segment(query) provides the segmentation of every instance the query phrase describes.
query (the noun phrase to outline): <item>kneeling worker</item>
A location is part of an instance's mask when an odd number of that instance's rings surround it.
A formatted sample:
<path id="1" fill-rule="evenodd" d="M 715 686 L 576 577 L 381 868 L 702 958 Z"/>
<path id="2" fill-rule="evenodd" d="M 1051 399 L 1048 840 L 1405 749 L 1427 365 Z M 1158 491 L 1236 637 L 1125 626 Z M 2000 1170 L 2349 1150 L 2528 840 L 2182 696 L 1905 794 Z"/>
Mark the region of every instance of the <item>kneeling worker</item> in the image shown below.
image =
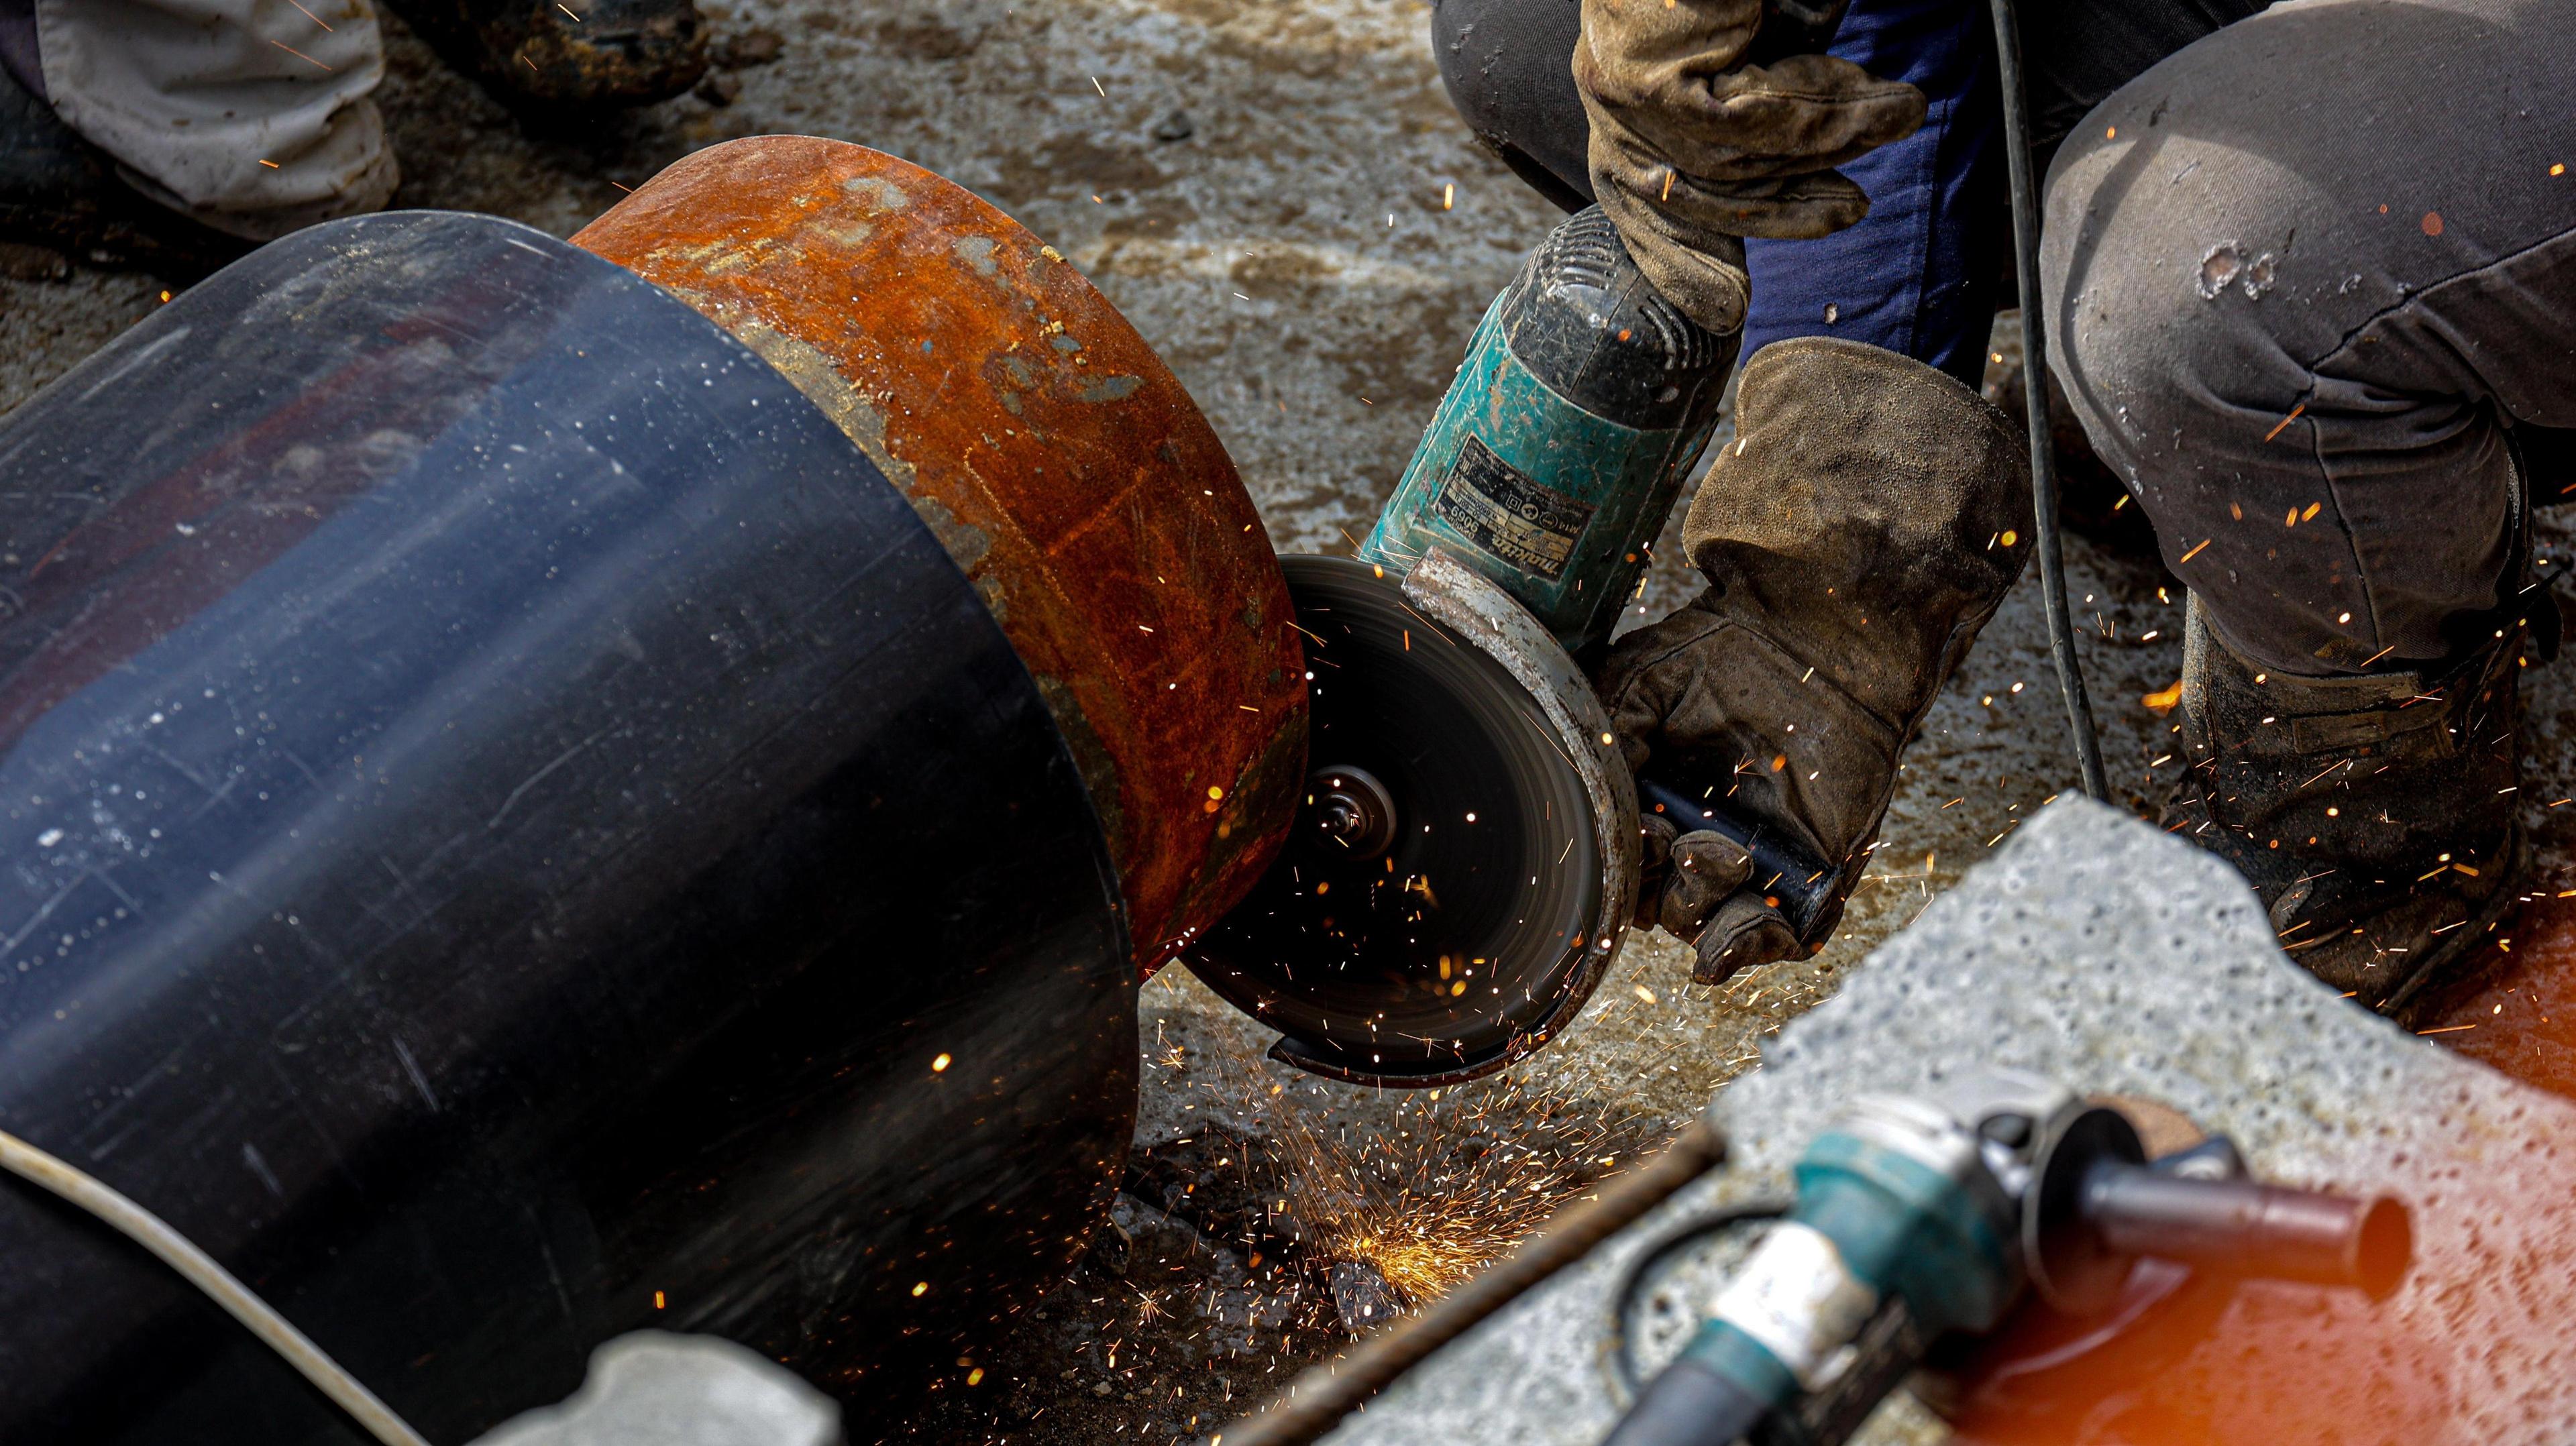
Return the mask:
<path id="1" fill-rule="evenodd" d="M 2517 818 L 2517 670 L 2555 646 L 2555 607 L 2533 581 L 2529 523 L 2535 475 L 2561 464 L 2576 401 L 2576 114 L 2551 97 L 2576 64 L 2576 40 L 2539 0 L 2289 0 L 2257 15 L 2241 0 L 2078 1 L 2025 16 L 2032 103 L 2050 163 L 2043 265 L 2051 361 L 2094 445 L 2156 525 L 2165 562 L 2191 586 L 2181 713 L 2187 767 L 2166 803 L 2167 823 L 2245 872 L 2294 958 L 2366 1005 L 2391 1010 L 2462 953 L 2510 903 L 2524 854 Z M 1830 55 L 1744 64 L 1761 16 L 1757 0 L 1582 0 L 1482 0 L 1441 0 L 1433 22 L 1445 78 L 1463 114 L 1524 178 L 1568 207 L 1598 199 L 1658 288 L 1705 326 L 1747 331 L 1736 438 L 1713 463 L 1685 525 L 1707 592 L 1619 644 L 1598 680 L 1632 764 L 1735 778 L 1734 807 L 1839 862 L 1875 841 L 1904 747 L 2021 567 L 1999 535 L 2028 532 L 2026 459 L 2019 432 L 1972 391 L 2009 245 L 1989 10 L 1973 0 L 1856 0 Z M 1671 860 L 1642 915 L 1695 942 L 1703 981 L 1793 953 L 1793 934 L 1748 882 L 1743 851 L 1712 833 L 1649 841 Z M 2421 84 L 2426 59 L 2476 83 Z"/>

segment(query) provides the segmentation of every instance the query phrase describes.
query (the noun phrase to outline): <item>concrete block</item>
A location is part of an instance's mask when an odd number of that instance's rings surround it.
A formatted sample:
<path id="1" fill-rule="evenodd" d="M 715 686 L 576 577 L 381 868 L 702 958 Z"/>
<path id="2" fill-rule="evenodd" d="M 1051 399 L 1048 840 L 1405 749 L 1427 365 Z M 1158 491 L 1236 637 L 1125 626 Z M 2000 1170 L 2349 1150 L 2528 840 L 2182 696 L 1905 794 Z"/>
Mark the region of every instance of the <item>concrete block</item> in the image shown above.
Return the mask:
<path id="1" fill-rule="evenodd" d="M 561 1403 L 523 1413 L 476 1440 L 473 1446 L 842 1446 L 839 1405 L 784 1367 L 737 1343 L 711 1336 L 639 1331 L 610 1340 L 593 1352 L 583 1387 Z"/>

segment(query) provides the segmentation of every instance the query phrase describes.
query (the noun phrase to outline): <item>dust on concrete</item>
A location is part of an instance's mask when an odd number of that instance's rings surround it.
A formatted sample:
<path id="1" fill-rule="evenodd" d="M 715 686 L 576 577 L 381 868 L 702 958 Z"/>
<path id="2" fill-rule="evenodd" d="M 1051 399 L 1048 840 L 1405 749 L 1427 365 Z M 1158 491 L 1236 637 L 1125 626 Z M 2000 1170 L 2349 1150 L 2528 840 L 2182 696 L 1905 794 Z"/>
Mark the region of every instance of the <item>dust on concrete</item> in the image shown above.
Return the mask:
<path id="1" fill-rule="evenodd" d="M 976 189 L 1051 242 L 1097 283 L 1165 357 L 1223 437 L 1280 549 L 1347 551 L 1393 486 L 1483 307 L 1557 215 L 1476 146 L 1441 94 L 1420 0 L 705 0 L 722 82 L 663 105 L 570 128 L 520 122 L 388 21 L 390 74 L 379 96 L 406 176 L 396 205 L 494 211 L 565 236 L 680 155 L 727 139 L 775 131 L 826 135 L 889 150 Z M 1834 942 L 1815 958 L 1753 971 L 1716 990 L 1689 984 L 1689 951 L 1660 933 L 1632 941 L 1580 1022 L 1508 1080 L 1467 1087 L 1434 1116 L 1428 1104 L 1309 1079 L 1262 1059 L 1267 1037 L 1177 970 L 1145 991 L 1146 1085 L 1119 1228 L 1101 1254 L 940 1378 L 933 1408 L 907 1423 L 854 1421 L 854 1439 L 1114 1441 L 1200 1439 L 1271 1386 L 1347 1340 L 1317 1294 L 1322 1253 L 1285 1201 L 1300 1165 L 1281 1142 L 1296 1131 L 1419 1131 L 1481 1159 L 1506 1153 L 1513 1110 L 1478 1111 L 1481 1090 L 1547 1102 L 1542 1114 L 1617 1122 L 1614 1160 L 1670 1135 L 1720 1086 L 1757 1063 L 1762 1039 L 1833 991 L 1858 960 L 2075 778 L 2032 569 L 1931 711 L 1897 788 L 1877 854 Z M 2178 765 L 2171 721 L 2138 703 L 2178 677 L 2182 596 L 2151 559 L 2108 552 L 2077 536 L 2067 543 L 2073 606 L 2119 804 L 2145 812 Z M 13 406 L 160 303 L 168 282 L 78 264 L 64 281 L 0 278 L 0 409 Z M 2576 844 L 2576 809 L 2546 807 L 2576 789 L 2567 670 L 2532 675 L 2525 807 L 2554 877 Z M 1694 587 L 1668 531 L 1637 619 L 1661 614 Z M 1561 1192 L 1579 1191 L 1583 1157 L 1561 1160 Z"/>

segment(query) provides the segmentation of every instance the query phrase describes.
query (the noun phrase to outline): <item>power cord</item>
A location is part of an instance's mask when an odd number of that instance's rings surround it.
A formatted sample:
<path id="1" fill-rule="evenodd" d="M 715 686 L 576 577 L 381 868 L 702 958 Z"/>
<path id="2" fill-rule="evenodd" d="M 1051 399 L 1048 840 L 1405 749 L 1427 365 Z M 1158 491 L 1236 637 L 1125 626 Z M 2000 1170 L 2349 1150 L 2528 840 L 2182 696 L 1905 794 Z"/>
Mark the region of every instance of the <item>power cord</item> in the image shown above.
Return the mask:
<path id="1" fill-rule="evenodd" d="M 178 1231 L 120 1192 L 55 1156 L 11 1134 L 0 1132 L 0 1166 L 84 1211 L 150 1251 L 247 1328 L 384 1446 L 429 1446 L 425 1439 L 286 1319 Z"/>
<path id="2" fill-rule="evenodd" d="M 2097 732 L 2077 655 L 2068 605 L 2059 526 L 2059 494 L 2049 422 L 2044 326 L 2037 320 L 2044 306 L 2038 260 L 2040 227 L 2018 27 L 2012 0 L 1990 0 L 1995 32 L 2019 288 L 2024 384 L 2036 529 L 2046 615 L 2055 666 L 2086 793 L 2098 801 L 2111 801 Z"/>

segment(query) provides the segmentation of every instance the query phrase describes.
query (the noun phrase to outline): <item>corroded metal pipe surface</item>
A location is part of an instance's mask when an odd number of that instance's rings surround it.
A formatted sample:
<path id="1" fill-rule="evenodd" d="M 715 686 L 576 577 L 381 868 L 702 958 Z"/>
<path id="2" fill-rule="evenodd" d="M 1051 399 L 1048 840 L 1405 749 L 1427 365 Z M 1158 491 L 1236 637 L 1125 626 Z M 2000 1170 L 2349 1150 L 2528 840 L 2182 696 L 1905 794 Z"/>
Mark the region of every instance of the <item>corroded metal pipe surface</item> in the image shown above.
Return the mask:
<path id="1" fill-rule="evenodd" d="M 1053 249 L 973 194 L 909 163 L 856 145 L 805 137 L 761 137 L 714 147 L 678 162 L 571 239 L 679 295 L 752 347 L 824 410 L 911 500 L 976 586 L 1036 679 L 1078 762 L 1112 844 L 1141 970 L 1150 972 L 1243 895 L 1284 836 L 1297 800 L 1305 752 L 1306 697 L 1288 597 L 1259 519 L 1220 443 L 1176 379 L 1116 310 Z"/>

